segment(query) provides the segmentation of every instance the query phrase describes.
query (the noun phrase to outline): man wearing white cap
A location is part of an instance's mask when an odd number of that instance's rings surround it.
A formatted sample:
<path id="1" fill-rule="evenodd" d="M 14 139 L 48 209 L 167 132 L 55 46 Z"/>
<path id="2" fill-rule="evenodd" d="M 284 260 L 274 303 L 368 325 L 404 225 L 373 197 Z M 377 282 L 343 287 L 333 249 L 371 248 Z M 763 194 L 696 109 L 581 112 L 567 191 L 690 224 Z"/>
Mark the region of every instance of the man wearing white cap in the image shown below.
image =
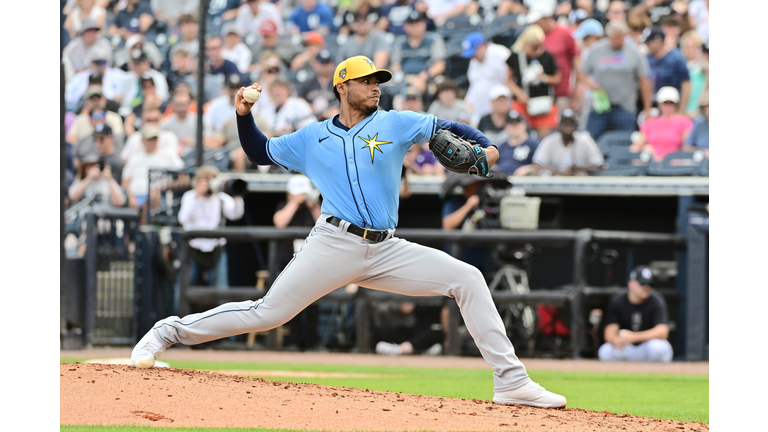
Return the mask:
<path id="1" fill-rule="evenodd" d="M 490 89 L 489 102 L 492 111 L 479 119 L 477 128 L 490 139 L 493 143 L 504 143 L 508 138 L 504 130 L 505 129 L 506 121 L 512 106 L 512 95 L 511 91 L 506 85 L 500 84 L 496 84 Z"/>

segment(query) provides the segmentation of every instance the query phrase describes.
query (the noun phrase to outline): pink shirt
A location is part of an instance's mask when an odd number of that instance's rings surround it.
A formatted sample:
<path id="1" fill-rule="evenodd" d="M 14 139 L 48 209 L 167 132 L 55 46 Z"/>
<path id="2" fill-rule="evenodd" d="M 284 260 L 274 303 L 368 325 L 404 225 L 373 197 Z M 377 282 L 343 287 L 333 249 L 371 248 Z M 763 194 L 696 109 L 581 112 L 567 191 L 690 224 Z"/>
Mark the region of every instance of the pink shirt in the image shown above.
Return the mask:
<path id="1" fill-rule="evenodd" d="M 558 25 L 550 32 L 546 34 L 543 44 L 545 48 L 555 59 L 558 69 L 561 74 L 561 81 L 555 88 L 555 97 L 571 96 L 571 89 L 570 87 L 573 61 L 579 54 L 579 49 L 569 30 L 563 27 Z"/>
<path id="2" fill-rule="evenodd" d="M 670 118 L 655 117 L 646 121 L 641 125 L 640 130 L 645 136 L 648 143 L 654 148 L 654 157 L 658 160 L 662 160 L 667 154 L 681 150 L 686 134 L 690 132 L 693 127 L 693 123 L 688 117 L 680 115 L 675 115 Z"/>

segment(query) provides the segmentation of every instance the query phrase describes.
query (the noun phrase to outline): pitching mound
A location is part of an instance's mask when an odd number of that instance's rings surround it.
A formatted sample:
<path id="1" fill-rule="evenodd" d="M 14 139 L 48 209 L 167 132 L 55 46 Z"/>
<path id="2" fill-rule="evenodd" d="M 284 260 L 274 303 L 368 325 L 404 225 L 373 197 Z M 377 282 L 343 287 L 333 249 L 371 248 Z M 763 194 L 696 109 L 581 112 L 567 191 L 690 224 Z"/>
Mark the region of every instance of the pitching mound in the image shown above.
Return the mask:
<path id="1" fill-rule="evenodd" d="M 202 371 L 170 368 L 136 369 L 126 365 L 62 363 L 60 367 L 60 424 L 65 425 L 133 425 L 191 427 L 256 427 L 340 431 L 363 430 L 396 431 L 409 430 L 464 431 L 500 431 L 505 430 L 544 431 L 709 431 L 708 424 L 654 419 L 578 409 L 542 409 L 518 406 L 501 406 L 488 401 L 445 398 L 275 381 Z"/>

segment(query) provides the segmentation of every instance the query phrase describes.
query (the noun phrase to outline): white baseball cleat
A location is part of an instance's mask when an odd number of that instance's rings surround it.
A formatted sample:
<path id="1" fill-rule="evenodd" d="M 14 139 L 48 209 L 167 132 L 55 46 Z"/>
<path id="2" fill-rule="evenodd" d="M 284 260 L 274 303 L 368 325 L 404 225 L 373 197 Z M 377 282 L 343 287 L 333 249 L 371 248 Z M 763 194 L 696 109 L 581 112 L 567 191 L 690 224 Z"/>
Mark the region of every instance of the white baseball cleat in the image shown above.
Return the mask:
<path id="1" fill-rule="evenodd" d="M 565 397 L 546 390 L 538 384 L 532 381 L 522 387 L 504 392 L 496 393 L 493 399 L 494 403 L 506 405 L 517 404 L 536 407 L 551 408 L 561 408 L 566 406 L 567 401 Z"/>
<path id="2" fill-rule="evenodd" d="M 161 344 L 154 335 L 153 330 L 150 330 L 136 345 L 133 350 L 131 356 L 131 364 L 137 368 L 152 368 L 155 364 L 155 360 L 159 354 L 165 351 L 166 347 Z"/>

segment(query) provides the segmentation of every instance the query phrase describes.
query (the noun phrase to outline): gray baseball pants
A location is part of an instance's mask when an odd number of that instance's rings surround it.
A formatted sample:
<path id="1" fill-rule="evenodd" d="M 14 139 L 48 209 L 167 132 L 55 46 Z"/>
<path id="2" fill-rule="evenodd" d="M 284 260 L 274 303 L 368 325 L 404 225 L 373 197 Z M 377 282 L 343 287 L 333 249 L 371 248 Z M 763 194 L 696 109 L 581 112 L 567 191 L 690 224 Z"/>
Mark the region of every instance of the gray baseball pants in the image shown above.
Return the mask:
<path id="1" fill-rule="evenodd" d="M 181 318 L 173 316 L 159 321 L 153 328 L 155 336 L 167 346 L 177 343 L 192 345 L 246 333 L 267 331 L 287 322 L 308 306 L 333 290 L 351 283 L 372 289 L 412 296 L 446 296 L 455 298 L 468 331 L 473 338 L 483 357 L 494 368 L 494 393 L 508 391 L 522 386 L 531 381 L 524 366 L 517 357 L 480 271 L 442 251 L 394 237 L 394 229 L 390 233 L 388 239 L 378 243 L 372 243 L 346 231 L 350 223 L 341 221 L 339 228 L 325 221 L 330 215 L 322 214 L 301 248 L 278 277 L 266 295 L 260 300 L 227 303 L 202 313 L 191 314 Z"/>

